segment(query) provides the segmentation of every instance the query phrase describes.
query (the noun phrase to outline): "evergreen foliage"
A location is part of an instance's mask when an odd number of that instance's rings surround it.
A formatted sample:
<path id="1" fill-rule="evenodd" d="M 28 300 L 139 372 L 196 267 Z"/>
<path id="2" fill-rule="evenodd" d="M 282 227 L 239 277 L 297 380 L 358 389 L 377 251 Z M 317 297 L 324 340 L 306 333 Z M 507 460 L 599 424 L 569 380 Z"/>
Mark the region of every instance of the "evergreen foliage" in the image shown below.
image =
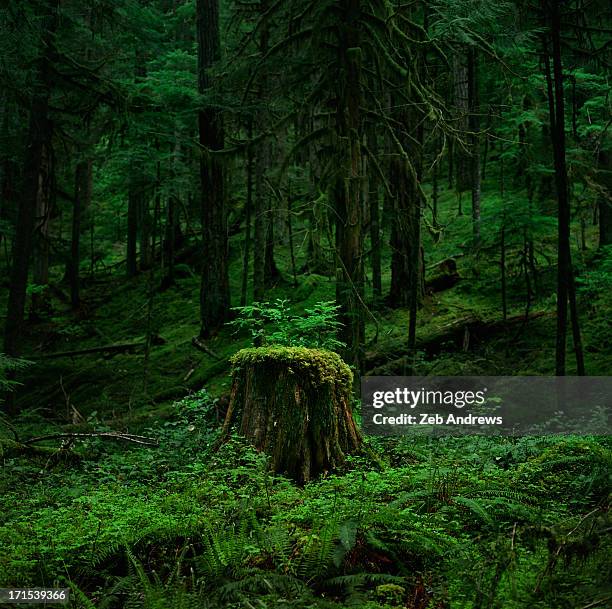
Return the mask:
<path id="1" fill-rule="evenodd" d="M 610 121 L 610 7 L 601 0 L 498 0 L 149 0 L 6 0 L 0 4 L 0 379 L 0 586 L 70 587 L 73 608 L 167 608 L 553 609 L 604 607 L 611 603 L 610 505 L 612 453 L 603 410 L 601 437 L 368 437 L 303 479 L 275 474 L 274 456 L 258 451 L 226 421 L 233 394 L 269 406 L 266 430 L 306 456 L 333 440 L 333 405 L 359 437 L 360 405 L 356 390 L 362 375 L 610 375 L 612 368 L 612 151 Z M 249 381 L 233 389 L 231 371 Z M 264 418 L 251 417 L 253 437 Z M 300 433 L 311 422 L 318 438 Z"/>

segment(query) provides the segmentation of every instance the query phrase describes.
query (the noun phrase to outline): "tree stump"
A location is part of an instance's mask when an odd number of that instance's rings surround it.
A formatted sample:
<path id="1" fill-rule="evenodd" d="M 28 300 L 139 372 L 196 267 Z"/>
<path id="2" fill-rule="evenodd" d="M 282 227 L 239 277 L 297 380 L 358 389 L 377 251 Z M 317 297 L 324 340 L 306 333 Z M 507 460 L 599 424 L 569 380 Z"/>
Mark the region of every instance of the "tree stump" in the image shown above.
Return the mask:
<path id="1" fill-rule="evenodd" d="M 242 349 L 231 360 L 233 381 L 229 405 L 221 436 L 226 438 L 233 426 L 259 450 L 269 454 L 273 471 L 285 474 L 300 483 L 308 482 L 320 474 L 333 470 L 344 462 L 345 455 L 358 450 L 363 442 L 352 416 L 350 400 L 353 373 L 337 354 L 325 350 L 277 346 Z"/>

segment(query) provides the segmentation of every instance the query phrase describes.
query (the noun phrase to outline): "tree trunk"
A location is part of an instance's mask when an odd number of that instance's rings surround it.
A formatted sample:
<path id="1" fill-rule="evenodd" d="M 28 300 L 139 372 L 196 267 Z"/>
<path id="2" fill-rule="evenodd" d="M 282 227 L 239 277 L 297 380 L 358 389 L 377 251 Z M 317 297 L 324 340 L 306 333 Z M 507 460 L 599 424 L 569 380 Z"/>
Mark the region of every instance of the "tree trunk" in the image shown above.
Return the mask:
<path id="1" fill-rule="evenodd" d="M 604 151 L 602 149 L 599 153 L 598 168 L 598 180 L 600 187 L 598 195 L 599 225 L 599 247 L 612 246 L 612 153 L 608 150 Z"/>
<path id="2" fill-rule="evenodd" d="M 148 197 L 142 195 L 139 208 L 140 215 L 139 221 L 140 229 L 140 269 L 142 271 L 151 269 L 153 263 L 152 254 L 153 219 L 150 210 L 150 206 Z"/>
<path id="3" fill-rule="evenodd" d="M 465 141 L 461 144 L 455 141 L 453 146 L 454 156 L 455 178 L 455 188 L 458 193 L 462 193 L 470 188 L 472 182 L 470 169 L 471 165 L 470 155 L 466 150 L 466 144 L 465 140 L 469 127 L 469 84 L 468 69 L 464 52 L 458 52 L 453 57 L 453 76 L 454 88 L 455 108 L 457 115 L 456 127 L 460 137 Z"/>
<path id="4" fill-rule="evenodd" d="M 171 194 L 168 199 L 166 209 L 166 215 L 163 248 L 163 253 L 165 260 L 165 275 L 162 281 L 164 286 L 171 287 L 175 282 L 175 265 L 174 261 L 176 246 L 176 239 L 179 202 L 176 194 Z"/>
<path id="5" fill-rule="evenodd" d="M 501 282 L 502 315 L 504 322 L 507 318 L 507 292 L 506 269 L 506 239 L 505 216 L 502 220 L 502 225 L 500 229 L 500 260 Z"/>
<path id="6" fill-rule="evenodd" d="M 264 284 L 265 288 L 269 288 L 274 287 L 280 278 L 280 274 L 274 258 L 274 247 L 275 243 L 274 228 L 274 223 L 275 215 L 271 197 L 265 197 L 270 206 L 265 215 L 267 220 L 266 227 L 265 249 L 264 260 Z"/>
<path id="7" fill-rule="evenodd" d="M 268 162 L 269 146 L 268 142 L 263 142 L 259 149 L 256 162 L 254 221 L 253 266 L 253 297 L 254 301 L 262 301 L 265 296 L 265 273 L 267 233 L 267 226 L 269 222 L 269 205 L 266 200 L 264 179 L 266 169 Z"/>
<path id="8" fill-rule="evenodd" d="M 389 173 L 389 183 L 394 195 L 394 214 L 391 229 L 390 241 L 391 251 L 391 281 L 388 302 L 391 307 L 408 307 L 410 299 L 411 262 L 410 225 L 410 200 L 412 188 L 408 173 L 408 169 L 405 167 L 406 161 L 400 158 L 396 158 L 391 161 Z"/>
<path id="9" fill-rule="evenodd" d="M 255 231 L 258 235 L 257 240 L 263 249 L 255 256 L 254 263 L 258 265 L 255 273 L 257 280 L 257 286 L 253 285 L 258 295 L 256 300 L 262 300 L 265 294 L 265 290 L 274 286 L 280 275 L 274 259 L 275 232 L 274 225 L 278 217 L 274 199 L 271 195 L 271 190 L 266 183 L 268 170 L 273 162 L 273 148 L 271 142 L 265 140 L 260 146 L 260 153 L 258 157 L 256 185 L 256 224 Z M 259 51 L 262 57 L 267 53 L 269 46 L 269 29 L 266 20 L 260 32 L 259 43 Z M 268 90 L 268 82 L 265 74 L 261 74 L 258 82 L 259 86 L 258 95 L 261 106 L 265 107 Z M 265 110 L 259 110 L 257 119 L 261 130 L 269 123 L 269 116 Z M 268 6 L 267 0 L 262 0 L 259 8 L 260 14 L 264 14 Z"/>
<path id="10" fill-rule="evenodd" d="M 15 199 L 14 186 L 15 163 L 8 149 L 2 151 L 0 158 L 0 245 L 3 249 L 5 254 L 6 272 L 10 273 L 10 258 L 8 254 L 9 250 L 9 231 L 3 231 L 3 225 L 8 226 L 8 222 L 16 205 Z M 2 124 L 0 135 L 7 143 L 9 140 L 9 110 L 8 93 L 2 97 L 2 104 L 0 107 L 2 119 Z"/>
<path id="11" fill-rule="evenodd" d="M 214 107 L 208 106 L 199 111 L 199 142 L 203 149 L 200 159 L 201 204 L 201 222 L 203 243 L 200 300 L 200 313 L 201 321 L 200 338 L 208 338 L 219 330 L 228 317 L 230 309 L 230 300 L 228 260 L 229 256 L 224 186 L 224 173 L 220 161 L 212 153 L 224 149 L 224 134 L 221 112 Z M 218 0 L 196 0 L 198 51 L 198 89 L 201 94 L 209 93 L 211 86 L 209 70 L 220 57 L 219 6 Z"/>
<path id="12" fill-rule="evenodd" d="M 471 171 L 472 224 L 474 244 L 478 245 L 480 241 L 481 207 L 481 163 L 479 130 L 480 130 L 478 78 L 478 68 L 476 51 L 472 46 L 468 52 L 468 87 L 469 109 L 470 147 L 471 157 L 470 161 Z"/>
<path id="13" fill-rule="evenodd" d="M 361 445 L 361 437 L 353 419 L 350 407 L 352 372 L 336 353 L 315 349 L 280 347 L 263 347 L 239 351 L 233 358 L 233 381 L 229 407 L 223 428 L 222 438 L 226 438 L 235 424 L 238 432 L 252 442 L 255 448 L 269 455 L 272 471 L 285 474 L 300 483 L 305 483 L 324 473 L 333 471 L 343 463 L 347 454 L 358 451 Z"/>
<path id="14" fill-rule="evenodd" d="M 49 255 L 50 251 L 49 228 L 51 205 L 51 187 L 53 171 L 51 143 L 50 138 L 42 155 L 39 169 L 38 190 L 36 200 L 33 248 L 33 282 L 37 289 L 32 295 L 32 303 L 31 314 L 36 318 L 48 305 L 48 296 L 47 291 L 49 280 Z"/>
<path id="15" fill-rule="evenodd" d="M 378 177 L 373 170 L 367 173 L 367 184 L 369 208 L 370 230 L 370 244 L 371 248 L 370 261 L 372 272 L 372 279 L 373 299 L 375 303 L 380 302 L 382 298 L 381 246 L 380 229 L 379 188 Z M 368 146 L 370 153 L 377 156 L 378 150 L 376 135 L 371 129 L 368 133 Z"/>
<path id="16" fill-rule="evenodd" d="M 339 30 L 341 57 L 338 98 L 340 102 L 336 113 L 337 153 L 341 169 L 338 174 L 333 191 L 333 195 L 336 223 L 337 280 L 336 287 L 336 300 L 339 306 L 339 320 L 342 324 L 338 338 L 346 344 L 345 360 L 357 370 L 361 370 L 365 329 L 362 312 L 363 302 L 362 215 L 362 198 L 363 179 L 361 175 L 361 147 L 362 129 L 360 113 L 361 92 L 361 50 L 359 46 L 359 31 L 355 23 L 359 21 L 361 11 L 359 0 L 343 0 L 342 9 L 345 17 Z"/>
<path id="17" fill-rule="evenodd" d="M 554 82 L 554 92 L 550 69 L 550 62 L 548 52 L 546 52 L 545 61 L 551 133 L 553 144 L 556 189 L 558 202 L 558 261 L 557 284 L 557 327 L 556 350 L 556 376 L 566 375 L 566 345 L 568 300 L 571 306 L 572 325 L 578 372 L 579 376 L 585 374 L 579 325 L 575 300 L 575 290 L 570 245 L 570 208 L 565 151 L 565 127 L 563 77 L 561 58 L 561 43 L 560 38 L 561 24 L 559 0 L 550 0 L 550 5 L 544 0 L 545 14 L 550 14 L 550 28 L 552 43 L 552 51 Z"/>
<path id="18" fill-rule="evenodd" d="M 308 210 L 308 217 L 307 256 L 306 269 L 308 273 L 326 275 L 330 273 L 330 264 L 323 250 L 321 241 L 323 236 L 330 230 L 326 222 L 326 216 L 321 204 L 320 197 L 316 197 L 312 202 Z"/>
<path id="19" fill-rule="evenodd" d="M 71 298 L 71 306 L 73 310 L 78 310 L 80 303 L 80 283 L 79 279 L 80 257 L 80 242 L 82 213 L 84 205 L 83 201 L 86 197 L 86 192 L 88 188 L 88 174 L 86 161 L 79 161 L 76 166 L 75 175 L 75 181 L 71 235 L 71 242 L 70 259 L 67 266 Z"/>
<path id="20" fill-rule="evenodd" d="M 423 278 L 423 268 L 421 256 L 420 221 L 420 196 L 417 183 L 419 167 L 409 168 L 408 160 L 400 157 L 391 161 L 390 174 L 390 186 L 393 191 L 395 207 L 391 231 L 391 248 L 392 252 L 391 269 L 391 283 L 388 301 L 391 307 L 407 307 L 418 306 L 422 302 L 424 285 Z M 418 160 L 418 153 L 412 157 Z M 413 304 L 413 294 L 415 300 Z"/>
<path id="21" fill-rule="evenodd" d="M 246 183 L 245 220 L 245 230 L 241 287 L 240 306 L 245 306 L 247 303 L 247 296 L 248 278 L 250 263 L 252 213 L 253 201 L 253 150 L 251 145 L 247 148 L 246 165 Z M 253 122 L 252 117 L 248 119 L 247 133 L 250 140 L 253 136 Z"/>
<path id="22" fill-rule="evenodd" d="M 440 138 L 438 137 L 435 142 L 435 148 L 434 152 L 435 156 L 432 171 L 432 225 L 434 229 L 439 229 L 439 213 L 438 209 L 439 195 L 439 161 L 438 159 L 441 147 L 440 142 Z"/>
<path id="23" fill-rule="evenodd" d="M 24 160 L 22 190 L 20 198 L 13 244 L 13 251 L 4 340 L 4 351 L 6 355 L 14 357 L 20 355 L 28 277 L 28 273 L 37 203 L 44 178 L 43 166 L 49 155 L 53 128 L 49 116 L 49 101 L 53 82 L 50 66 L 55 49 L 52 39 L 58 23 L 57 7 L 49 3 L 42 55 L 38 61 L 36 83 L 31 103 L 28 132 Z M 9 392 L 6 399 L 6 405 L 9 412 L 15 409 L 13 393 Z"/>
<path id="24" fill-rule="evenodd" d="M 131 179 L 128 194 L 127 229 L 126 269 L 128 277 L 135 277 L 138 271 L 137 256 L 138 209 L 140 204 L 140 196 L 136 189 L 133 178 Z"/>

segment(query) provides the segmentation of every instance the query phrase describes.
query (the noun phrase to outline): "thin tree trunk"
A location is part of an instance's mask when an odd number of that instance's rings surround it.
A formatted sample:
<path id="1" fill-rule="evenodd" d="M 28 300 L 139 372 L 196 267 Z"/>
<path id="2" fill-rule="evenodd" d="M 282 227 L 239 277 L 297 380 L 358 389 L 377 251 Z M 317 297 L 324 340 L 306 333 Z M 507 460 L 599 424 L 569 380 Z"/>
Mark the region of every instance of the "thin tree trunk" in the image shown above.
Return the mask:
<path id="1" fill-rule="evenodd" d="M 128 277 L 135 277 L 138 271 L 137 256 L 137 245 L 138 215 L 139 201 L 140 197 L 136 190 L 136 187 L 132 180 L 128 192 L 127 231 L 127 240 L 126 263 L 127 273 Z M 92 265 L 93 263 L 93 251 L 92 253 Z"/>
<path id="2" fill-rule="evenodd" d="M 167 203 L 164 242 L 163 250 L 165 258 L 164 270 L 165 272 L 165 277 L 163 281 L 164 285 L 171 286 L 175 283 L 175 255 L 176 243 L 177 221 L 177 214 L 179 206 L 177 196 L 173 194 L 169 196 Z"/>
<path id="3" fill-rule="evenodd" d="M 459 194 L 469 189 L 472 181 L 470 168 L 471 164 L 470 155 L 465 149 L 467 134 L 469 127 L 469 80 L 468 67 L 466 64 L 465 52 L 458 52 L 453 57 L 453 76 L 455 105 L 457 116 L 457 120 L 456 125 L 459 132 L 459 136 L 464 140 L 463 145 L 455 142 L 453 148 L 454 154 L 455 176 L 455 189 Z"/>
<path id="4" fill-rule="evenodd" d="M 154 335 L 153 326 L 153 312 L 155 292 L 154 286 L 155 281 L 156 236 L 159 231 L 161 208 L 161 195 L 160 191 L 161 183 L 161 168 L 159 160 L 157 166 L 157 179 L 154 208 L 151 232 L 151 258 L 153 262 L 149 269 L 147 285 L 147 307 L 146 330 L 145 345 L 143 363 L 143 392 L 146 396 L 148 389 L 150 358 L 150 353 L 153 342 Z"/>
<path id="5" fill-rule="evenodd" d="M 288 226 L 288 233 L 290 253 L 292 273 L 293 279 L 293 286 L 297 288 L 299 284 L 298 284 L 296 264 L 295 254 L 294 247 L 293 230 L 292 219 L 292 200 L 290 192 L 287 198 L 287 208 L 288 214 L 287 218 Z"/>
<path id="6" fill-rule="evenodd" d="M 266 185 L 266 175 L 271 162 L 272 154 L 272 148 L 270 142 L 266 140 L 260 144 L 256 162 L 255 195 L 254 242 L 253 271 L 253 292 L 255 301 L 264 300 L 266 288 L 271 287 L 278 273 L 274 261 L 273 204 L 270 190 Z M 266 21 L 260 31 L 259 42 L 259 51 L 262 56 L 267 52 L 269 44 L 269 31 Z M 266 77 L 263 73 L 258 80 L 259 87 L 258 92 L 259 99 L 262 106 L 266 95 L 268 86 Z M 260 128 L 264 127 L 268 118 L 264 111 L 259 111 L 257 118 Z M 268 5 L 267 0 L 262 0 L 259 7 L 260 15 L 266 11 Z"/>
<path id="7" fill-rule="evenodd" d="M 241 289 L 240 306 L 245 306 L 247 302 L 247 294 L 248 280 L 250 261 L 251 237 L 251 221 L 253 201 L 253 154 L 252 147 L 249 146 L 247 152 L 246 174 L 247 180 L 247 189 L 245 207 L 246 218 L 245 223 L 245 230 L 242 277 Z M 250 140 L 253 136 L 252 119 L 249 119 L 248 130 L 248 136 Z"/>
<path id="8" fill-rule="evenodd" d="M 502 225 L 500 231 L 500 258 L 501 280 L 501 290 L 502 310 L 503 320 L 507 320 L 507 292 L 506 269 L 506 238 L 505 217 L 502 221 Z"/>
<path id="9" fill-rule="evenodd" d="M 440 151 L 440 139 L 439 136 L 436 140 L 434 155 L 435 157 L 432 172 L 432 225 L 435 229 L 439 227 L 439 212 L 438 208 L 439 198 L 439 165 L 438 158 Z"/>
<path id="10" fill-rule="evenodd" d="M 51 143 L 49 140 L 42 156 L 39 173 L 39 185 L 36 203 L 33 249 L 33 281 L 37 289 L 32 295 L 32 305 L 31 314 L 36 318 L 47 306 L 49 275 L 49 258 L 50 248 L 49 231 L 51 200 L 51 187 L 53 171 Z"/>
<path id="11" fill-rule="evenodd" d="M 370 227 L 370 243 L 371 249 L 370 262 L 372 269 L 372 279 L 373 299 L 375 303 L 382 301 L 382 277 L 381 254 L 379 191 L 378 177 L 374 171 L 367 172 L 369 205 Z M 376 136 L 371 129 L 368 133 L 368 147 L 371 154 L 378 156 L 378 149 Z"/>
<path id="12" fill-rule="evenodd" d="M 200 158 L 201 208 L 201 221 L 203 245 L 202 257 L 203 258 L 200 295 L 200 313 L 201 321 L 200 338 L 207 338 L 216 333 L 228 318 L 230 309 L 229 270 L 229 248 L 225 202 L 224 173 L 221 163 L 214 155 L 215 151 L 223 150 L 224 144 L 224 133 L 221 112 L 213 107 L 207 106 L 199 112 L 199 142 L 204 150 Z M 198 51 L 198 89 L 201 94 L 207 94 L 211 87 L 210 69 L 220 58 L 219 0 L 196 0 Z"/>
<path id="13" fill-rule="evenodd" d="M 506 320 L 507 316 L 507 291 L 506 268 L 506 221 L 505 198 L 505 165 L 503 155 L 503 146 L 502 148 L 500 158 L 500 178 L 499 182 L 500 186 L 500 195 L 502 202 L 503 211 L 502 212 L 501 239 L 500 240 L 501 254 L 500 258 L 501 276 L 502 307 L 503 319 Z"/>
<path id="14" fill-rule="evenodd" d="M 480 127 L 478 81 L 478 76 L 477 57 L 475 49 L 471 47 L 468 52 L 468 87 L 469 109 L 469 119 L 471 151 L 471 188 L 472 210 L 472 223 L 474 244 L 478 245 L 480 241 L 481 207 L 481 171 L 480 138 L 479 133 Z"/>
<path id="15" fill-rule="evenodd" d="M 550 62 L 548 52 L 545 56 L 545 63 L 549 104 L 551 133 L 553 142 L 556 187 L 558 202 L 558 262 L 557 285 L 557 326 L 556 371 L 557 376 L 566 375 L 566 345 L 568 300 L 570 304 L 571 321 L 574 337 L 574 348 L 576 355 L 578 374 L 585 374 L 582 346 L 576 305 L 570 245 L 570 209 L 565 152 L 565 127 L 563 79 L 560 36 L 561 24 L 559 0 L 550 0 L 549 8 L 554 80 L 554 92 L 550 71 Z"/>
<path id="16" fill-rule="evenodd" d="M 598 181 L 600 185 L 600 190 L 598 194 L 599 228 L 599 248 L 612 245 L 612 153 L 602 150 L 599 152 L 598 165 Z"/>
<path id="17" fill-rule="evenodd" d="M 265 199 L 270 206 L 265 215 L 267 221 L 266 226 L 265 251 L 264 260 L 264 287 L 270 288 L 275 286 L 280 276 L 280 273 L 275 262 L 274 253 L 275 238 L 274 223 L 275 216 L 274 209 L 273 197 L 267 196 Z"/>
<path id="18" fill-rule="evenodd" d="M 15 198 L 13 190 L 14 172 L 14 163 L 8 150 L 4 150 L 0 162 L 0 227 L 2 223 L 7 221 L 10 213 L 15 202 Z M 8 141 L 9 133 L 9 113 L 8 94 L 3 96 L 1 105 L 2 119 L 1 137 Z M 0 243 L 4 250 L 5 256 L 5 260 L 7 275 L 10 271 L 10 261 L 8 241 L 9 237 L 8 231 L 3 233 L 0 228 Z"/>
<path id="19" fill-rule="evenodd" d="M 87 161 L 79 161 L 76 166 L 75 173 L 75 183 L 71 233 L 71 242 L 70 259 L 67 266 L 71 298 L 71 305 L 73 310 L 77 310 L 80 305 L 80 283 L 79 278 L 80 256 L 80 246 L 81 226 L 83 203 L 88 186 L 87 165 Z"/>
<path id="20" fill-rule="evenodd" d="M 255 206 L 253 254 L 253 298 L 255 302 L 264 300 L 265 290 L 265 269 L 267 226 L 269 219 L 268 214 L 269 206 L 265 199 L 264 173 L 268 163 L 267 159 L 268 151 L 268 143 L 264 142 L 260 147 L 258 151 L 256 163 L 255 190 L 254 196 L 255 200 Z"/>
<path id="21" fill-rule="evenodd" d="M 152 248 L 151 244 L 153 228 L 153 219 L 150 212 L 149 200 L 147 196 L 142 196 L 140 202 L 140 216 L 139 220 L 140 230 L 140 270 L 149 270 L 152 266 L 153 262 L 152 257 Z"/>
<path id="22" fill-rule="evenodd" d="M 454 185 L 454 147 L 455 149 L 454 139 L 450 138 L 448 142 L 448 151 L 447 155 L 448 159 L 448 189 L 451 190 Z"/>

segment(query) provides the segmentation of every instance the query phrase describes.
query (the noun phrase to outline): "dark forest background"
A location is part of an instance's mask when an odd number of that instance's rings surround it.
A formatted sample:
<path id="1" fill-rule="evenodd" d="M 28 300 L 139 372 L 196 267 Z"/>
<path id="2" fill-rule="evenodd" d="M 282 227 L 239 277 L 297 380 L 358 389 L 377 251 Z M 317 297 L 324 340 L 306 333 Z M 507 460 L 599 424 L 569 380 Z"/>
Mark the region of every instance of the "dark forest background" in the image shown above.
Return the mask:
<path id="1" fill-rule="evenodd" d="M 411 0 L 91 0 L 4 0 L 0 5 L 0 320 L 4 338 L 0 353 L 0 586 L 70 586 L 74 607 L 235 607 L 600 608 L 611 602 L 609 511 L 611 453 L 608 437 L 441 438 L 367 438 L 317 473 L 294 475 L 229 428 L 236 394 L 291 401 L 292 392 L 263 378 L 298 352 L 297 382 L 307 384 L 313 366 L 327 384 L 331 368 L 359 427 L 359 378 L 364 375 L 609 375 L 612 370 L 612 166 L 610 77 L 612 10 L 600 0 Z M 240 374 L 266 357 L 263 377 Z M 330 404 L 329 394 L 317 394 L 322 413 Z M 290 437 L 291 418 L 278 426 Z"/>

